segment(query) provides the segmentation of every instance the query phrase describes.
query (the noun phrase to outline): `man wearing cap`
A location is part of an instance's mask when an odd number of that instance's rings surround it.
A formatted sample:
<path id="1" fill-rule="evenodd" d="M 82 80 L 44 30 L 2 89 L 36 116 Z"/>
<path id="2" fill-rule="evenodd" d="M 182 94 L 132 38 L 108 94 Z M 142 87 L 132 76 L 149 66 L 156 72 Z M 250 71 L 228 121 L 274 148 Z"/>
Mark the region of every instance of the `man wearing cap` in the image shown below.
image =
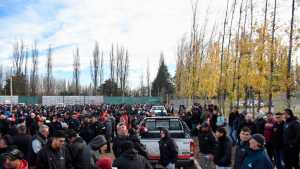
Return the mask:
<path id="1" fill-rule="evenodd" d="M 73 169 L 70 153 L 69 153 L 68 149 L 66 149 L 64 145 L 65 141 L 65 133 L 62 131 L 57 131 L 53 136 L 52 141 L 48 144 L 38 153 L 37 158 L 37 163 L 36 168 L 39 169 Z"/>
<path id="2" fill-rule="evenodd" d="M 250 150 L 245 159 L 243 162 L 242 167 L 241 169 L 271 169 L 273 168 L 272 163 L 269 157 L 266 152 L 264 147 L 265 143 L 265 139 L 263 135 L 259 134 L 254 134 L 250 140 Z"/>
<path id="3" fill-rule="evenodd" d="M 5 169 L 28 169 L 28 163 L 27 161 L 23 159 L 23 154 L 20 150 L 16 149 L 12 149 L 12 150 L 6 153 L 2 154 L 3 160 L 3 165 Z"/>

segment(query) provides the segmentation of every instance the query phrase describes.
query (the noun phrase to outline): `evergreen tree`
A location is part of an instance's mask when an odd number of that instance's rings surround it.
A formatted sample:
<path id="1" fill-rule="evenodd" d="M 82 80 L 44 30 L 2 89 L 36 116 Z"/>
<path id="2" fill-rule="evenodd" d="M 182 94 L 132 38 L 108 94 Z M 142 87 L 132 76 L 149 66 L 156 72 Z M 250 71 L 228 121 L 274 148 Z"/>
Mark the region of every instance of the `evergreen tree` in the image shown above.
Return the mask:
<path id="1" fill-rule="evenodd" d="M 167 66 L 165 65 L 164 58 L 163 54 L 161 54 L 160 63 L 157 75 L 155 79 L 152 84 L 152 88 L 151 90 L 152 96 L 164 96 L 167 94 L 172 94 L 174 91 L 174 85 L 172 84 L 170 74 L 169 74 Z"/>

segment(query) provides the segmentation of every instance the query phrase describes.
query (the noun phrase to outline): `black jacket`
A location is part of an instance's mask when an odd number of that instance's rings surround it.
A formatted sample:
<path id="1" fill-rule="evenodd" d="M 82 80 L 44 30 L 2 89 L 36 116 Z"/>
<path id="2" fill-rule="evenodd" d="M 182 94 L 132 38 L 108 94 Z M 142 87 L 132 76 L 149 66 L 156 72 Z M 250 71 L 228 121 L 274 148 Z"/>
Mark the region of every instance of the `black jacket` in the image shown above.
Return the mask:
<path id="1" fill-rule="evenodd" d="M 103 135 L 104 133 L 105 126 L 104 126 L 100 123 L 98 122 L 96 122 L 89 125 L 89 129 L 90 131 L 88 132 L 91 132 L 91 136 L 92 138 L 97 136 L 98 135 Z"/>
<path id="2" fill-rule="evenodd" d="M 235 112 L 231 112 L 229 115 L 229 120 L 228 125 L 231 127 L 233 127 L 233 124 L 235 119 L 238 115 L 239 114 Z"/>
<path id="3" fill-rule="evenodd" d="M 282 149 L 283 147 L 283 128 L 284 124 L 283 122 L 279 124 L 277 123 L 275 123 L 273 127 L 273 132 L 271 140 L 272 144 L 273 145 L 275 149 Z"/>
<path id="4" fill-rule="evenodd" d="M 233 169 L 241 169 L 243 162 L 246 156 L 249 151 L 249 142 L 240 142 L 237 146 L 235 150 L 235 157 Z"/>
<path id="5" fill-rule="evenodd" d="M 300 124 L 299 120 L 295 117 L 290 117 L 292 118 L 287 119 L 286 123 L 284 125 L 283 133 L 283 137 L 284 145 L 289 148 L 295 148 L 299 150 L 300 148 Z"/>
<path id="6" fill-rule="evenodd" d="M 171 163 L 175 164 L 177 160 L 178 150 L 177 146 L 175 142 L 172 138 L 171 139 L 168 133 L 167 133 L 165 138 L 160 139 L 159 143 L 160 155 L 160 161 L 163 166 L 167 166 L 170 162 Z"/>
<path id="7" fill-rule="evenodd" d="M 216 146 L 216 140 L 211 130 L 210 130 L 207 132 L 202 132 L 201 129 L 198 131 L 198 135 L 199 149 L 200 153 L 205 154 L 213 154 L 214 151 Z"/>
<path id="8" fill-rule="evenodd" d="M 259 118 L 255 120 L 256 132 L 257 133 L 258 133 L 263 135 L 264 133 L 264 127 L 266 122 L 263 118 Z M 253 135 L 253 132 L 252 133 Z"/>
<path id="9" fill-rule="evenodd" d="M 12 137 L 13 141 L 13 144 L 16 145 L 19 150 L 23 152 L 24 156 L 24 159 L 28 161 L 29 159 L 30 161 L 30 155 L 32 147 L 32 136 L 28 134 L 18 134 Z"/>
<path id="10" fill-rule="evenodd" d="M 1 119 L 0 122 L 0 134 L 2 135 L 6 135 L 9 129 L 9 122 L 5 119 Z"/>
<path id="11" fill-rule="evenodd" d="M 119 157 L 115 159 L 112 166 L 115 167 L 117 167 L 119 169 L 152 169 L 152 167 L 148 160 L 144 157 L 138 154 L 136 150 L 134 149 L 130 149 L 132 150 L 128 150 L 122 153 Z"/>
<path id="12" fill-rule="evenodd" d="M 73 169 L 71 157 L 69 151 L 64 147 L 57 151 L 53 150 L 50 145 L 49 143 L 48 145 L 43 148 L 42 149 L 37 155 L 36 168 L 39 169 Z"/>
<path id="13" fill-rule="evenodd" d="M 131 136 L 118 136 L 114 138 L 113 143 L 113 147 L 112 147 L 114 155 L 116 158 L 120 156 L 122 154 L 122 150 L 121 148 L 123 143 L 130 141 L 133 143 L 134 147 L 134 149 L 136 149 L 138 153 L 139 154 L 143 156 L 147 159 L 148 159 L 148 154 L 144 145 L 141 144 L 139 139 L 137 137 Z"/>
<path id="14" fill-rule="evenodd" d="M 68 144 L 67 147 L 69 150 L 71 156 L 72 162 L 74 169 L 89 169 L 92 167 L 91 160 L 91 152 L 85 141 L 80 137 L 76 138 L 75 142 L 71 144 Z"/>
<path id="15" fill-rule="evenodd" d="M 89 125 L 90 124 L 85 123 L 81 126 L 79 134 L 87 143 L 89 142 L 96 136 L 93 130 L 92 129 Z"/>
<path id="16" fill-rule="evenodd" d="M 219 166 L 225 167 L 229 167 L 231 163 L 231 159 L 232 145 L 231 141 L 226 135 L 225 137 L 219 138 L 217 142 L 217 145 L 214 156 L 214 163 Z"/>

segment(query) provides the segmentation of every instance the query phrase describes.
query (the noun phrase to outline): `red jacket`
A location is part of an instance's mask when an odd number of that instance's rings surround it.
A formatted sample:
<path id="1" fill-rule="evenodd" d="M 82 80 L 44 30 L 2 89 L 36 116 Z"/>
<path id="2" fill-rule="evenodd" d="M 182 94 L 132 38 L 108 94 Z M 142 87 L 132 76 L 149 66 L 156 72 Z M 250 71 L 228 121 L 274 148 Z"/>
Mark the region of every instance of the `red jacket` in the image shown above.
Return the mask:
<path id="1" fill-rule="evenodd" d="M 28 164 L 29 163 L 25 160 L 21 160 L 21 161 L 20 165 L 15 169 L 29 169 Z"/>
<path id="2" fill-rule="evenodd" d="M 273 132 L 273 129 L 275 122 L 274 120 L 270 120 L 266 122 L 264 128 L 264 136 L 267 144 L 269 141 L 271 141 L 272 136 Z"/>

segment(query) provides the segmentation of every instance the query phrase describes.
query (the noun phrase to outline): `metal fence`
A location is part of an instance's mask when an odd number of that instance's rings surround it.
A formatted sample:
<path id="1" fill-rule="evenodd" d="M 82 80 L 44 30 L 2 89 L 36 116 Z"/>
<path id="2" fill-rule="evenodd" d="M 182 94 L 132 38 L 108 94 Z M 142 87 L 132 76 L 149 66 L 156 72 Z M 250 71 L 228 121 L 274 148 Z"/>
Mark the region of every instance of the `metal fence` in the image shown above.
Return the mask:
<path id="1" fill-rule="evenodd" d="M 163 101 L 161 97 L 122 97 L 100 96 L 11 96 L 13 97 L 7 96 L 0 96 L 0 104 L 15 104 L 19 103 L 25 104 L 29 104 L 34 105 L 32 104 L 53 105 L 63 104 L 67 105 L 84 104 L 88 104 L 99 105 L 104 103 L 107 104 L 159 104 Z"/>
<path id="2" fill-rule="evenodd" d="M 18 102 L 18 96 L 0 96 L 0 104 L 17 104 Z"/>

